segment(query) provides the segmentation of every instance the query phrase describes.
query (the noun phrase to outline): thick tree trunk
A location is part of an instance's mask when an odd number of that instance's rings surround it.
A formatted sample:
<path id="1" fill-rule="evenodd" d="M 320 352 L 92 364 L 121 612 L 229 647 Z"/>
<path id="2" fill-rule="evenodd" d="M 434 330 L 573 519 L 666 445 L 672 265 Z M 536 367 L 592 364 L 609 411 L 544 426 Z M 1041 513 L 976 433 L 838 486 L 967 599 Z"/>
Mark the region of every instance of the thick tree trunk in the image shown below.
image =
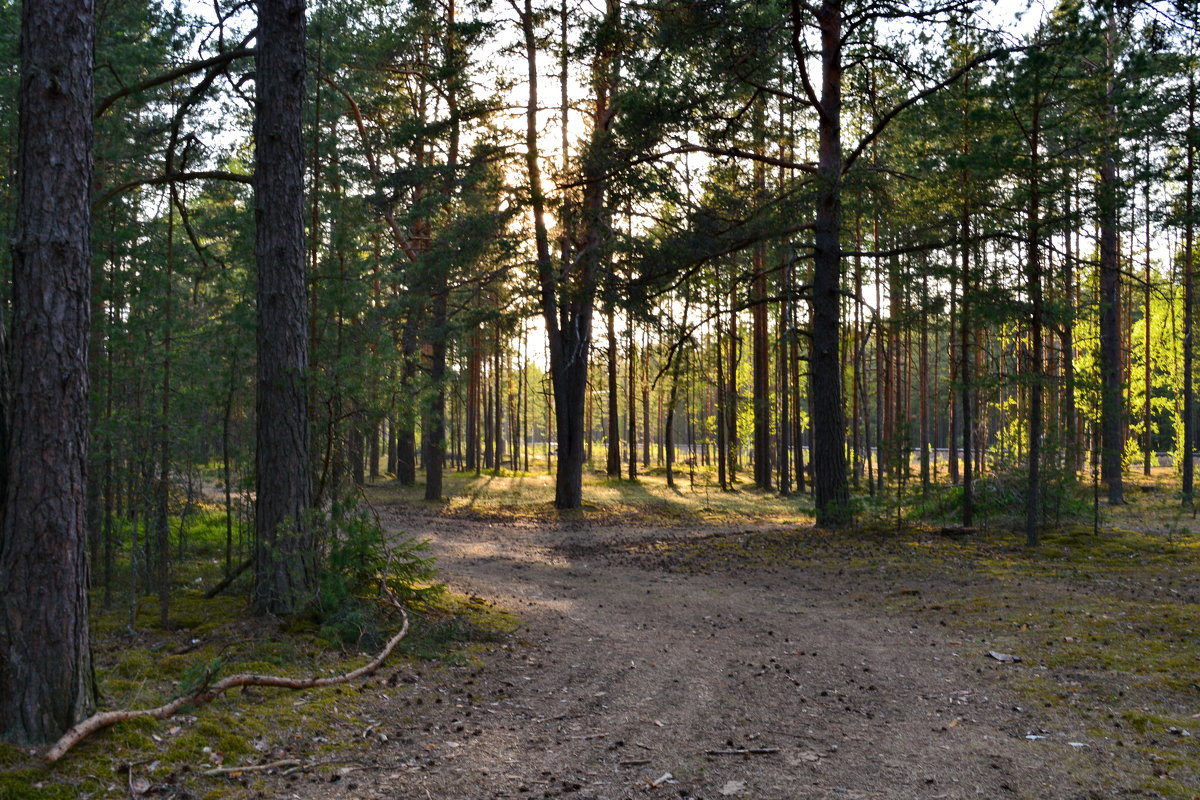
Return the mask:
<path id="1" fill-rule="evenodd" d="M 425 501 L 442 501 L 445 451 L 445 383 L 447 344 L 447 287 L 440 283 L 432 297 L 430 378 L 431 386 L 427 403 L 422 441 L 424 448 L 424 463 L 426 475 Z"/>
<path id="2" fill-rule="evenodd" d="M 413 486 L 416 480 L 416 447 L 414 398 L 416 393 L 417 353 L 415 322 L 411 319 L 406 322 L 401 335 L 401 402 L 396 418 L 396 479 L 402 486 Z"/>
<path id="3" fill-rule="evenodd" d="M 91 264 L 89 250 L 92 147 L 94 15 L 91 2 L 40 1 L 22 4 L 16 229 L 13 245 L 13 305 L 10 402 L 4 441 L 5 484 L 0 490 L 3 506 L 0 553 L 0 738 L 23 743 L 49 742 L 93 711 L 94 683 L 90 648 L 86 522 L 88 423 L 88 342 L 90 319 Z"/>
<path id="4" fill-rule="evenodd" d="M 316 546 L 306 518 L 312 497 L 306 388 L 308 361 L 308 315 L 303 214 L 303 152 L 301 128 L 305 81 L 305 0 L 277 0 L 258 5 L 257 85 L 255 139 L 256 264 L 258 269 L 258 350 L 255 590 L 253 604 L 257 613 L 295 614 L 309 598 L 316 576 Z"/>
<path id="5" fill-rule="evenodd" d="M 812 466 L 817 525 L 839 525 L 851 521 L 844 447 L 845 431 L 839 362 L 841 253 L 840 240 L 842 168 L 841 136 L 842 44 L 842 10 L 840 0 L 825 0 L 817 12 L 821 41 L 822 77 L 818 154 L 819 195 L 817 199 L 812 300 L 812 350 L 810 358 L 811 392 L 809 400 L 813 435 Z"/>
<path id="6" fill-rule="evenodd" d="M 522 10 L 514 3 L 514 9 L 519 11 L 526 53 L 529 90 L 526 112 L 525 160 L 534 220 L 540 298 L 547 335 L 554 395 L 558 456 L 555 504 L 557 508 L 578 508 L 582 503 L 582 472 L 585 450 L 584 409 L 588 386 L 588 367 L 594 300 L 602 267 L 607 165 L 613 114 L 609 101 L 618 75 L 614 51 L 601 54 L 596 61 L 592 139 L 583 160 L 584 186 L 582 209 L 586 228 L 580 253 L 558 274 L 550 258 L 538 148 L 537 41 L 531 0 L 526 0 Z M 618 0 L 608 0 L 609 23 L 620 25 L 620 6 Z"/>

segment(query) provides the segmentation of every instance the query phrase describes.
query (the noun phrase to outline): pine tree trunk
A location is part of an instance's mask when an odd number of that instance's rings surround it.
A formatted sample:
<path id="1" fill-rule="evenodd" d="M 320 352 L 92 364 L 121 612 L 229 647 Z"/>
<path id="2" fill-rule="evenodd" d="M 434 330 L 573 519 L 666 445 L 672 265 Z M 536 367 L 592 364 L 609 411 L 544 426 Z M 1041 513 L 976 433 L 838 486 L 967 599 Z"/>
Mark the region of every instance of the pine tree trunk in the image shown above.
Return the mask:
<path id="1" fill-rule="evenodd" d="M 529 95 L 526 109 L 525 160 L 534 221 L 540 301 L 546 328 L 554 397 L 558 454 L 555 505 L 559 508 L 578 508 L 582 502 L 582 472 L 585 450 L 584 410 L 588 384 L 588 366 L 595 296 L 604 261 L 603 257 L 607 166 L 614 113 L 609 101 L 615 90 L 619 71 L 615 51 L 602 53 L 594 66 L 596 94 L 592 111 L 593 135 L 584 158 L 584 188 L 581 208 L 585 227 L 583 243 L 570 285 L 560 281 L 550 257 L 538 150 L 537 41 L 532 0 L 527 0 L 520 14 L 529 80 Z M 620 7 L 617 0 L 607 0 L 608 21 L 620 27 Z"/>
<path id="2" fill-rule="evenodd" d="M 927 273 L 922 273 L 922 306 L 920 322 L 919 383 L 919 425 L 920 447 L 920 471 L 923 497 L 928 497 L 931 487 L 930 459 L 929 406 L 928 401 L 929 393 L 928 344 L 929 293 Z"/>
<path id="3" fill-rule="evenodd" d="M 1194 470 L 1193 453 L 1195 438 L 1195 411 L 1193 377 L 1194 330 L 1194 174 L 1196 141 L 1195 114 L 1197 102 L 1197 83 L 1194 71 L 1188 78 L 1188 124 L 1186 136 L 1185 212 L 1183 342 L 1183 398 L 1182 490 L 1184 507 L 1193 507 L 1193 492 Z"/>
<path id="4" fill-rule="evenodd" d="M 429 501 L 441 501 L 443 494 L 443 485 L 445 450 L 445 379 L 447 355 L 447 290 L 443 275 L 432 296 L 431 325 L 433 333 L 431 337 L 430 380 L 431 386 L 427 403 L 422 441 L 425 449 L 424 458 L 426 481 L 424 498 Z"/>
<path id="5" fill-rule="evenodd" d="M 466 453 L 466 470 L 479 474 L 481 468 L 480 447 L 480 417 L 482 366 L 480 353 L 481 347 L 478 330 L 474 329 L 471 334 L 469 346 L 468 367 L 468 380 L 465 445 Z"/>
<path id="6" fill-rule="evenodd" d="M 1029 434 L 1028 475 L 1025 522 L 1026 546 L 1037 547 L 1039 540 L 1039 532 L 1041 452 L 1043 391 L 1043 301 L 1041 269 L 1039 256 L 1040 240 L 1040 107 L 1035 100 L 1030 128 L 1029 151 L 1030 159 L 1029 192 L 1026 225 L 1026 282 L 1031 304 L 1031 352 L 1029 374 Z"/>
<path id="7" fill-rule="evenodd" d="M 721 330 L 720 315 L 718 309 L 715 331 L 714 347 L 716 360 L 716 435 L 718 478 L 719 487 L 723 491 L 730 487 L 727 470 L 728 447 L 727 449 L 727 433 L 728 417 L 726 411 L 726 398 L 727 388 L 724 377 L 724 370 L 721 343 Z"/>
<path id="8" fill-rule="evenodd" d="M 0 487 L 3 511 L 0 547 L 0 738 L 22 744 L 50 741 L 93 710 L 94 684 L 89 638 L 86 520 L 88 428 L 88 342 L 90 318 L 91 266 L 89 248 L 92 147 L 94 17 L 92 3 L 43 0 L 22 5 L 16 227 L 13 243 L 13 315 L 11 333 L 11 383 L 3 443 L 4 485 Z"/>
<path id="9" fill-rule="evenodd" d="M 614 311 L 609 307 L 606 316 L 608 349 L 607 358 L 607 378 L 608 388 L 607 411 L 607 431 L 606 472 L 609 477 L 621 477 L 620 443 L 618 370 Z"/>
<path id="10" fill-rule="evenodd" d="M 845 431 L 839 363 L 841 253 L 840 244 L 842 167 L 841 136 L 842 84 L 842 10 L 840 0 L 826 0 L 816 13 L 820 31 L 822 70 L 821 103 L 822 118 L 818 134 L 818 192 L 814 239 L 815 244 L 812 298 L 812 346 L 810 369 L 812 390 L 809 399 L 812 418 L 813 445 L 812 460 L 817 525 L 840 525 L 851 521 L 844 447 Z"/>
<path id="11" fill-rule="evenodd" d="M 259 613 L 292 614 L 308 601 L 316 575 L 316 547 L 305 519 L 312 497 L 306 388 L 308 361 L 308 315 L 303 214 L 303 154 L 301 127 L 305 80 L 305 0 L 279 0 L 259 5 L 256 69 L 257 91 L 255 133 L 256 264 L 258 268 L 258 356 L 256 508 L 256 562 L 254 608 Z"/>
<path id="12" fill-rule="evenodd" d="M 974 503 L 972 434 L 973 422 L 971 400 L 972 396 L 970 358 L 970 311 L 969 301 L 971 282 L 971 249 L 969 244 L 970 224 L 970 213 L 968 205 L 964 201 L 960 219 L 961 295 L 959 307 L 959 368 L 958 372 L 961 390 L 961 412 L 960 426 L 962 438 L 962 487 L 961 520 L 964 527 L 973 526 Z"/>
<path id="13" fill-rule="evenodd" d="M 396 416 L 396 480 L 403 486 L 413 486 L 416 481 L 416 443 L 414 398 L 416 393 L 417 355 L 416 321 L 408 318 L 401 333 L 401 355 L 400 408 Z"/>
<path id="14" fill-rule="evenodd" d="M 1098 187 L 1099 224 L 1100 360 L 1101 388 L 1102 478 L 1108 489 L 1109 504 L 1123 504 L 1123 419 L 1120 316 L 1120 256 L 1118 248 L 1118 200 L 1117 195 L 1115 78 L 1116 18 L 1112 0 L 1108 0 L 1106 7 L 1108 22 L 1106 41 L 1106 64 L 1108 72 L 1104 113 L 1105 137 Z"/>
<path id="15" fill-rule="evenodd" d="M 637 477 L 637 456 L 638 458 L 636 399 L 636 366 L 637 362 L 636 343 L 631 320 L 627 328 L 628 341 L 627 402 L 628 434 L 629 444 L 628 475 L 630 481 L 635 481 Z"/>

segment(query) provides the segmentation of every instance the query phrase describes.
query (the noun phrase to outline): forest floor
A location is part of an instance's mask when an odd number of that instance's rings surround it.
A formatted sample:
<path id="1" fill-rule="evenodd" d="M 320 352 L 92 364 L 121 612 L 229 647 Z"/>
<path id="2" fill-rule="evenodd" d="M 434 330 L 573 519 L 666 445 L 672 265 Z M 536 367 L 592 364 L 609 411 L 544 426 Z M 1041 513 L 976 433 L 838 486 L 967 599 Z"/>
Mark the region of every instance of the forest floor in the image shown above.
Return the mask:
<path id="1" fill-rule="evenodd" d="M 648 490 L 645 498 L 616 497 L 576 514 L 559 514 L 540 501 L 519 506 L 465 501 L 437 510 L 384 490 L 374 500 L 387 527 L 429 539 L 449 585 L 513 612 L 520 627 L 505 640 L 475 647 L 468 663 L 420 669 L 404 695 L 367 706 L 391 738 L 371 750 L 370 769 L 350 772 L 336 784 L 275 784 L 280 796 L 367 798 L 723 798 L 1095 798 L 1121 796 L 1197 796 L 1200 723 L 1200 649 L 1193 625 L 1197 620 L 1196 538 L 1183 531 L 1107 531 L 1094 538 L 1086 527 L 1054 533 L 1035 555 L 1002 529 L 957 540 L 935 528 L 887 526 L 830 534 L 783 520 L 775 498 L 743 491 L 723 506 L 670 504 Z M 997 661 L 992 652 L 1017 656 L 1021 661 Z"/>
<path id="2" fill-rule="evenodd" d="M 155 742 L 185 736 L 216 712 L 223 725 L 259 724 L 252 748 L 199 749 L 194 764 L 131 765 L 126 772 L 156 774 L 149 793 L 167 797 L 362 798 L 706 798 L 1015 798 L 1200 797 L 1200 534 L 1195 519 L 1173 513 L 1170 490 L 1152 482 L 1129 508 L 1108 513 L 1098 534 L 1079 523 L 1057 526 L 1034 552 L 1002 525 L 968 532 L 892 519 L 833 533 L 815 530 L 788 501 L 757 493 L 670 492 L 653 478 L 638 484 L 597 482 L 584 511 L 560 514 L 544 500 L 548 479 L 485 477 L 449 506 L 434 506 L 388 484 L 367 493 L 387 529 L 429 539 L 448 587 L 507 621 L 447 658 L 398 662 L 361 687 L 308 696 L 255 694 L 229 698 L 180 721 L 141 730 Z M 101 734 L 80 748 L 112 753 L 116 734 Z M 223 763 L 226 772 L 201 778 L 200 770 Z"/>

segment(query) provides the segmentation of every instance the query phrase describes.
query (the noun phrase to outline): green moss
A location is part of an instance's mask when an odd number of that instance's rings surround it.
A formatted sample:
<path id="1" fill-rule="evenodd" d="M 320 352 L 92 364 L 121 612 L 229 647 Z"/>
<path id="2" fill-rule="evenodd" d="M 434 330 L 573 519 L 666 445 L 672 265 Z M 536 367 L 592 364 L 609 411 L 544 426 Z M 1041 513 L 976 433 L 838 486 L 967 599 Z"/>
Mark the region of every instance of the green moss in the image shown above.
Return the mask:
<path id="1" fill-rule="evenodd" d="M 7 768 L 27 761 L 29 758 L 28 754 L 19 746 L 6 742 L 0 741 L 0 769 Z"/>
<path id="2" fill-rule="evenodd" d="M 143 678 L 151 672 L 155 665 L 150 653 L 144 650 L 135 649 L 125 651 L 111 668 L 111 673 L 122 678 L 132 679 Z"/>
<path id="3" fill-rule="evenodd" d="M 52 781 L 46 770 L 35 768 L 0 772 L 0 800 L 75 800 L 80 794 L 82 787 Z"/>
<path id="4" fill-rule="evenodd" d="M 204 747 L 219 753 L 230 759 L 255 752 L 246 735 L 246 727 L 237 719 L 225 714 L 215 716 L 200 720 L 194 728 L 176 737 L 164 756 L 164 761 L 172 764 L 185 763 L 200 763 L 205 755 Z"/>

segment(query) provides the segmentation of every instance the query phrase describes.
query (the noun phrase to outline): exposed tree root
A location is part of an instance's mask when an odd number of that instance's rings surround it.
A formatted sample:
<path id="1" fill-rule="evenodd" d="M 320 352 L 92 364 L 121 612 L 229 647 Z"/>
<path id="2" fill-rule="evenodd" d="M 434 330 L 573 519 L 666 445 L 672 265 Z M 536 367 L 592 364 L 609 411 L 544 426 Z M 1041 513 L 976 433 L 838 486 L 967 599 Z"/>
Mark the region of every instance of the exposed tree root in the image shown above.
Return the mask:
<path id="1" fill-rule="evenodd" d="M 199 705 L 209 702 L 225 691 L 239 686 L 258 686 L 294 689 L 309 689 L 347 683 L 375 671 L 387 658 L 409 631 L 409 618 L 404 609 L 396 604 L 403 620 L 401 627 L 375 658 L 362 667 L 340 675 L 308 679 L 244 673 L 227 677 L 210 684 L 206 682 L 194 691 L 155 708 L 138 710 L 120 709 L 95 713 L 69 729 L 44 755 L 46 761 L 55 762 L 77 743 L 94 733 L 118 722 L 144 717 L 163 719 L 170 717 L 187 705 Z"/>

